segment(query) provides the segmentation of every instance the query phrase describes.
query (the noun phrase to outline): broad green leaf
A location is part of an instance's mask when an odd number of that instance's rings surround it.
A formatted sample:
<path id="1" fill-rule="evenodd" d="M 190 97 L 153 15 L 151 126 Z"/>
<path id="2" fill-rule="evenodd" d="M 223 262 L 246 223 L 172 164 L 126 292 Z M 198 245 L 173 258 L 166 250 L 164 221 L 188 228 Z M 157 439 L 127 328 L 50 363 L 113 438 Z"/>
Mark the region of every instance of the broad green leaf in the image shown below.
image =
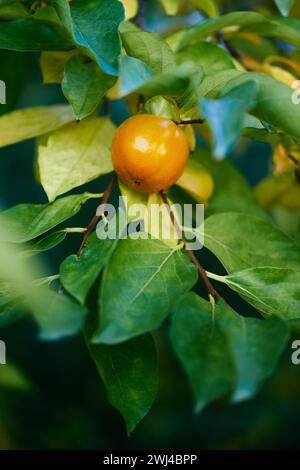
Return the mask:
<path id="1" fill-rule="evenodd" d="M 72 123 L 62 129 L 58 130 L 49 136 L 46 142 L 41 144 L 38 148 L 38 162 L 40 181 L 50 201 L 52 201 L 58 196 L 74 188 L 90 181 L 113 170 L 111 159 L 111 144 L 115 129 L 111 121 L 107 118 L 92 117 L 77 123 Z"/>
<path id="2" fill-rule="evenodd" d="M 256 105 L 251 112 L 260 119 L 267 122 L 273 126 L 280 129 L 299 140 L 300 136 L 300 107 L 293 103 L 292 98 L 294 91 L 288 86 L 271 77 L 258 73 L 251 73 L 250 80 L 255 81 L 258 85 L 258 90 L 256 98 Z M 229 82 L 227 86 L 223 89 L 222 94 L 226 94 L 234 88 L 244 84 L 249 81 L 249 73 L 244 73 Z"/>
<path id="3" fill-rule="evenodd" d="M 219 46 L 208 42 L 203 41 L 199 41 L 196 43 L 188 46 L 180 51 L 176 54 L 176 60 L 178 64 L 182 64 L 186 62 L 191 62 L 198 66 L 202 67 L 203 71 L 205 75 L 211 74 L 219 71 L 231 69 L 235 69 L 234 64 L 229 54 L 223 49 Z"/>
<path id="4" fill-rule="evenodd" d="M 191 42 L 208 37 L 218 31 L 226 31 L 226 27 L 228 32 L 233 35 L 242 32 L 250 32 L 260 34 L 264 36 L 279 39 L 287 42 L 297 47 L 300 47 L 300 31 L 298 31 L 293 22 L 281 22 L 279 18 L 273 17 L 270 19 L 258 13 L 249 11 L 230 13 L 216 18 L 209 19 L 181 33 L 180 38 L 177 42 L 177 48 L 180 49 L 186 46 Z"/>
<path id="5" fill-rule="evenodd" d="M 11 363 L 5 363 L 5 367 L 1 367 L 0 374 L 0 388 L 7 388 L 15 390 L 19 390 L 25 392 L 29 392 L 33 390 L 33 386 L 28 379 L 18 367 Z"/>
<path id="6" fill-rule="evenodd" d="M 160 0 L 161 3 L 164 8 L 166 13 L 169 15 L 176 15 L 178 11 L 179 5 L 179 0 Z"/>
<path id="7" fill-rule="evenodd" d="M 156 395 L 158 383 L 158 376 L 155 345 L 151 335 L 144 335 L 121 344 L 111 346 L 107 345 L 101 345 L 89 344 L 89 349 L 106 389 L 109 402 L 120 412 L 126 423 L 128 433 L 132 432 L 136 426 L 151 408 Z"/>
<path id="8" fill-rule="evenodd" d="M 6 21 L 10 20 L 14 20 L 23 18 L 27 18 L 31 16 L 29 11 L 21 1 L 20 2 L 16 1 L 12 1 L 7 3 L 1 4 L 0 2 L 0 19 Z"/>
<path id="9" fill-rule="evenodd" d="M 152 79 L 154 75 L 154 73 L 150 67 L 146 64 L 140 60 L 132 57 L 127 56 L 123 56 L 120 61 L 120 90 L 121 96 L 124 96 L 138 90 L 141 87 Z"/>
<path id="10" fill-rule="evenodd" d="M 170 96 L 181 96 L 189 87 L 190 79 L 197 73 L 197 77 L 202 77 L 202 73 L 201 69 L 190 64 L 178 65 L 168 72 L 161 74 L 155 75 L 151 68 L 140 60 L 126 56 L 121 58 L 120 67 L 121 93 L 122 96 L 135 92 L 139 92 L 149 96 L 155 96 L 159 95 Z"/>
<path id="11" fill-rule="evenodd" d="M 244 317 L 237 314 L 226 306 L 218 305 L 220 323 L 223 330 L 226 334 L 235 362 L 237 373 L 237 379 L 234 393 L 232 398 L 235 402 L 251 398 L 258 390 L 264 380 L 272 374 L 287 342 L 288 338 L 288 330 L 287 323 L 274 316 L 266 320 Z"/>
<path id="12" fill-rule="evenodd" d="M 7 241 L 21 243 L 29 241 L 45 233 L 61 223 L 69 219 L 79 212 L 81 207 L 92 195 L 88 193 L 78 195 L 73 195 L 58 199 L 57 201 L 47 204 L 22 204 L 15 206 L 0 213 L 0 223 L 9 233 Z"/>
<path id="13" fill-rule="evenodd" d="M 77 120 L 80 120 L 89 115 L 96 109 L 107 90 L 111 88 L 116 81 L 116 78 L 106 74 L 100 69 L 96 63 L 83 56 L 77 56 L 72 58 L 67 62 L 64 73 L 64 77 L 62 83 L 62 89 L 64 94 L 74 111 Z"/>
<path id="14" fill-rule="evenodd" d="M 199 105 L 201 112 L 208 122 L 213 134 L 213 154 L 219 159 L 224 158 L 232 148 L 240 135 L 243 125 L 243 120 L 246 112 L 250 111 L 255 106 L 258 87 L 257 83 L 249 81 L 233 89 L 219 100 L 205 99 L 201 99 Z"/>
<path id="15" fill-rule="evenodd" d="M 119 242 L 111 257 L 110 262 L 105 271 L 102 282 L 99 300 L 99 306 L 100 324 L 92 340 L 98 343 L 113 344 L 121 342 L 143 333 L 154 330 L 160 326 L 162 322 L 171 311 L 182 294 L 191 289 L 197 279 L 197 270 L 183 251 L 177 247 L 172 249 L 160 241 L 153 239 L 134 239 L 128 238 Z"/>
<path id="16" fill-rule="evenodd" d="M 72 42 L 67 37 L 62 28 L 54 23 L 30 18 L 18 19 L 11 21 L 2 21 L 0 24 L 0 43 L 2 49 L 8 49 L 18 51 L 35 51 L 46 50 L 50 51 L 61 50 L 68 50 L 73 47 Z"/>
<path id="17" fill-rule="evenodd" d="M 40 56 L 40 65 L 43 78 L 43 83 L 46 84 L 60 83 L 63 79 L 65 65 L 72 56 L 78 54 L 78 50 L 75 49 L 70 51 L 55 51 L 53 52 L 43 51 Z"/>
<path id="18" fill-rule="evenodd" d="M 117 75 L 117 59 L 121 52 L 121 44 L 118 31 L 120 23 L 124 20 L 124 8 L 122 4 L 119 0 L 88 0 L 73 0 L 69 3 L 64 0 L 51 0 L 64 26 L 69 32 L 76 44 L 82 48 L 84 52 L 96 61 L 103 71 L 109 74 Z"/>
<path id="19" fill-rule="evenodd" d="M 294 3 L 294 0 L 275 0 L 275 2 L 279 10 L 283 16 L 288 16 L 289 13 Z"/>
<path id="20" fill-rule="evenodd" d="M 300 107 L 294 104 L 292 99 L 294 91 L 290 87 L 279 81 L 273 78 L 263 74 L 254 72 L 248 73 L 238 71 L 228 70 L 229 71 L 219 72 L 211 77 L 206 77 L 201 84 L 199 90 L 199 94 L 206 98 L 219 98 L 231 92 L 235 88 L 250 82 L 256 82 L 258 86 L 256 98 L 256 105 L 251 112 L 255 116 L 261 120 L 265 121 L 273 126 L 282 130 L 296 139 L 300 139 L 300 128 L 299 124 L 300 114 Z"/>
<path id="21" fill-rule="evenodd" d="M 214 312 L 211 304 L 193 293 L 190 293 L 182 298 L 172 318 L 171 329 L 171 340 L 173 347 L 187 374 L 193 390 L 196 402 L 197 409 L 200 410 L 207 404 L 216 399 L 233 390 L 235 381 L 235 372 L 232 354 L 225 334 L 220 325 L 219 319 L 220 314 L 217 308 Z"/>
<path id="22" fill-rule="evenodd" d="M 39 335 L 41 339 L 48 340 L 55 340 L 76 334 L 80 331 L 83 326 L 87 311 L 76 302 L 65 295 L 43 288 L 41 294 L 31 305 L 32 312 L 40 330 Z"/>
<path id="23" fill-rule="evenodd" d="M 96 233 L 93 233 L 89 238 L 80 258 L 75 255 L 70 256 L 64 260 L 60 267 L 60 278 L 63 285 L 69 293 L 73 295 L 82 305 L 85 301 L 90 289 L 96 280 L 108 260 L 116 241 L 111 239 L 101 240 L 97 237 Z"/>
<path id="24" fill-rule="evenodd" d="M 229 273 L 252 267 L 264 266 L 277 267 L 286 267 L 299 269 L 300 265 L 300 247 L 291 239 L 266 220 L 253 216 L 236 213 L 223 213 L 210 216 L 205 222 L 205 246 L 221 261 L 225 268 Z"/>
<path id="25" fill-rule="evenodd" d="M 156 34 L 139 31 L 133 31 L 131 32 L 126 32 L 121 34 L 123 45 L 128 55 L 129 56 L 137 58 L 145 63 L 156 73 L 160 73 L 167 72 L 171 67 L 175 66 L 175 56 L 168 44 L 164 40 L 163 38 Z"/>
<path id="26" fill-rule="evenodd" d="M 60 230 L 52 233 L 44 237 L 39 240 L 33 242 L 27 247 L 26 248 L 23 253 L 26 256 L 30 256 L 34 255 L 50 250 L 55 247 L 57 246 L 64 241 L 68 233 L 64 230 Z"/>
<path id="27" fill-rule="evenodd" d="M 81 328 L 83 324 L 86 312 L 81 306 L 66 296 L 52 291 L 44 285 L 44 280 L 41 281 L 39 274 L 44 268 L 36 263 L 33 263 L 32 259 L 24 258 L 12 243 L 7 243 L 15 240 L 19 234 L 13 231 L 21 223 L 20 219 L 15 225 L 11 219 L 11 224 L 5 223 L 2 218 L 0 226 L 0 283 L 5 283 L 9 286 L 13 286 L 13 291 L 9 294 L 13 303 L 13 297 L 22 305 L 25 310 L 31 312 L 39 327 L 40 335 L 43 339 L 57 339 L 77 333 Z M 29 222 L 37 225 L 36 230 L 41 233 L 42 225 L 48 224 L 45 211 L 41 216 L 45 215 L 46 220 L 40 225 L 37 217 Z M 16 320 L 14 313 L 11 310 L 12 317 L 8 318 L 4 310 L 4 322 L 1 321 L 2 314 L 0 317 L 0 323 L 7 323 Z M 54 220 L 51 220 L 51 224 L 55 223 L 55 213 L 53 213 Z M 77 197 L 77 205 L 79 205 L 78 196 Z M 75 208 L 73 199 L 73 209 Z M 70 201 L 69 201 L 69 210 L 70 212 Z M 21 206 L 16 206 L 17 210 Z M 64 207 L 64 211 L 68 210 Z"/>
<path id="28" fill-rule="evenodd" d="M 203 165 L 206 170 L 211 174 L 214 184 L 214 189 L 213 194 L 208 203 L 205 209 L 205 216 L 208 217 L 213 214 L 225 212 L 238 212 L 256 215 L 262 218 L 266 218 L 265 214 L 255 201 L 252 189 L 242 175 L 228 160 L 218 161 L 212 158 L 209 152 L 206 149 L 202 148 L 192 154 L 189 161 L 194 161 L 198 164 Z M 170 188 L 171 199 L 174 200 L 174 188 Z"/>
<path id="29" fill-rule="evenodd" d="M 226 284 L 264 315 L 276 315 L 285 320 L 289 320 L 300 317 L 300 290 L 299 290 L 300 276 L 299 263 L 297 269 L 281 267 L 280 268 L 272 267 L 261 267 L 251 268 L 226 276 L 219 276 L 212 274 L 210 277 Z"/>
<path id="30" fill-rule="evenodd" d="M 2 147 L 39 136 L 50 132 L 62 126 L 67 123 L 74 121 L 75 117 L 70 106 L 62 105 L 54 105 L 46 107 L 41 107 L 17 110 L 0 117 L 0 147 Z"/>

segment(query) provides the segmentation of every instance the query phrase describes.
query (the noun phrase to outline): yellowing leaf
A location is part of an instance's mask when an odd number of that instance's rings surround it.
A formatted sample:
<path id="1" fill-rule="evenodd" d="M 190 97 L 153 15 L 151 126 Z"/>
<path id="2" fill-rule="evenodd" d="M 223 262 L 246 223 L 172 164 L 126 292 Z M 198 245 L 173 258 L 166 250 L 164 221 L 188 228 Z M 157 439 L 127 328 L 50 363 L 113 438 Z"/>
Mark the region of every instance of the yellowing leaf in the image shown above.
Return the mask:
<path id="1" fill-rule="evenodd" d="M 138 0 L 121 0 L 122 4 L 123 3 L 125 11 L 125 16 L 127 20 L 131 19 L 131 18 L 135 17 L 138 11 Z"/>
<path id="2" fill-rule="evenodd" d="M 214 1 L 215 0 L 190 0 L 190 4 L 191 3 L 197 8 L 201 11 L 202 11 L 210 17 L 213 17 L 218 15 L 218 8 Z"/>
<path id="3" fill-rule="evenodd" d="M 160 1 L 164 8 L 166 13 L 169 15 L 176 15 L 178 11 L 179 5 L 179 0 L 160 0 Z"/>
<path id="4" fill-rule="evenodd" d="M 294 75 L 287 71 L 279 67 L 265 64 L 263 67 L 262 71 L 267 74 L 287 85 L 290 87 L 293 87 L 294 82 L 298 81 L 297 80 L 297 79 Z"/>
<path id="5" fill-rule="evenodd" d="M 300 208 L 300 186 L 298 182 L 299 181 L 295 181 L 285 193 L 280 197 L 278 202 L 284 207 L 287 209 L 291 210 L 295 210 Z"/>
<path id="6" fill-rule="evenodd" d="M 296 164 L 294 160 L 293 159 L 289 157 L 287 150 L 286 150 L 281 144 L 276 147 L 273 157 L 274 170 L 274 174 L 278 175 L 286 173 L 290 171 L 292 171 L 296 168 Z"/>
<path id="7" fill-rule="evenodd" d="M 208 201 L 213 194 L 214 186 L 213 180 L 210 174 L 206 169 L 206 168 L 199 163 L 195 161 L 190 159 L 187 164 L 184 172 L 176 184 L 182 188 L 188 193 L 197 201 L 201 203 Z"/>
<path id="8" fill-rule="evenodd" d="M 295 177 L 293 172 L 289 172 L 281 175 L 271 175 L 259 182 L 255 189 L 255 196 L 258 202 L 263 208 L 268 209 L 280 199 L 293 186 Z"/>
<path id="9" fill-rule="evenodd" d="M 63 79 L 64 73 L 64 69 L 67 62 L 72 56 L 78 54 L 78 50 L 66 51 L 57 51 L 53 52 L 43 51 L 40 56 L 40 65 L 43 78 L 43 83 L 46 84 L 60 83 Z"/>
<path id="10" fill-rule="evenodd" d="M 57 196 L 94 179 L 101 175 L 108 173 L 112 171 L 111 153 L 110 151 L 112 138 L 114 133 L 114 127 L 110 120 L 106 118 L 98 118 L 94 117 L 81 121 L 79 124 L 73 123 L 55 132 L 49 136 L 45 145 L 40 145 L 38 151 L 38 163 L 41 183 L 50 201 L 53 201 Z"/>
<path id="11" fill-rule="evenodd" d="M 169 212 L 165 206 L 159 193 L 149 194 L 137 192 L 121 181 L 119 179 L 119 185 L 125 207 L 127 215 L 127 219 L 128 223 L 140 221 L 144 224 L 143 230 L 149 234 L 154 238 L 160 240 L 169 246 L 174 247 L 178 244 L 178 235 L 170 218 Z"/>
<path id="12" fill-rule="evenodd" d="M 18 110 L 2 116 L 0 118 L 0 147 L 4 147 L 8 145 L 39 136 L 50 132 L 62 126 L 75 120 L 75 117 L 71 107 L 67 105 L 53 105 L 55 106 L 40 107 Z"/>
<path id="13" fill-rule="evenodd" d="M 195 151 L 196 147 L 196 138 L 194 129 L 192 125 L 187 125 L 189 126 L 185 126 L 184 129 L 183 129 L 186 136 L 187 140 L 189 144 L 190 150 L 191 152 Z"/>

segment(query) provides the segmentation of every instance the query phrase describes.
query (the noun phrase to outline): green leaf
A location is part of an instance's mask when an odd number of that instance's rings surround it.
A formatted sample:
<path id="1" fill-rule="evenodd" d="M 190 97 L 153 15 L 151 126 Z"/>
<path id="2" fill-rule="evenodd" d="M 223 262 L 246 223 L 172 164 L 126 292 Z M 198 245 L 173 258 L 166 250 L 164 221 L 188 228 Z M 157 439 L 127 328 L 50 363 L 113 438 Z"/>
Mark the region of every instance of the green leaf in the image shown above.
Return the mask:
<path id="1" fill-rule="evenodd" d="M 176 62 L 179 64 L 190 62 L 202 68 L 205 75 L 212 74 L 219 71 L 231 69 L 235 69 L 233 62 L 229 54 L 223 49 L 219 46 L 214 44 L 202 41 L 196 43 L 184 48 L 176 54 Z"/>
<path id="2" fill-rule="evenodd" d="M 117 0 L 87 0 L 72 0 L 71 4 L 64 0 L 52 0 L 52 3 L 56 10 L 59 17 L 77 45 L 81 47 L 84 52 L 96 61 L 103 71 L 112 75 L 117 75 L 117 59 L 121 52 L 121 44 L 118 31 L 120 23 L 124 20 L 124 9 L 121 2 Z"/>
<path id="3" fill-rule="evenodd" d="M 12 1 L 7 3 L 1 4 L 0 2 L 0 19 L 3 20 L 12 20 L 24 18 L 27 18 L 31 16 L 28 9 L 25 6 L 20 0 L 20 2 L 12 0 Z"/>
<path id="4" fill-rule="evenodd" d="M 68 61 L 65 68 L 63 81 L 62 82 L 62 89 L 65 96 L 73 108 L 77 120 L 80 120 L 89 115 L 94 111 L 99 104 L 106 91 L 112 87 L 116 81 L 116 78 L 106 74 L 100 69 L 96 63 L 83 56 L 75 56 Z"/>
<path id="5" fill-rule="evenodd" d="M 175 56 L 171 49 L 164 39 L 157 34 L 140 31 L 133 31 L 129 32 L 121 33 L 122 42 L 127 54 L 144 62 L 156 73 L 161 73 L 166 72 L 175 65 Z"/>
<path id="6" fill-rule="evenodd" d="M 237 372 L 237 380 L 234 394 L 232 398 L 235 402 L 251 398 L 258 390 L 264 380 L 272 374 L 287 342 L 288 338 L 288 328 L 286 323 L 278 318 L 274 317 L 266 320 L 262 320 L 253 318 L 247 318 L 237 314 L 229 309 L 225 306 L 218 304 L 217 309 L 221 312 L 219 316 L 222 328 L 227 336 L 234 359 Z"/>
<path id="7" fill-rule="evenodd" d="M 21 371 L 18 367 L 11 363 L 6 363 L 5 367 L 1 367 L 0 380 L 0 387 L 8 388 L 14 390 L 19 390 L 23 392 L 30 392 L 33 390 L 33 386 L 30 382 Z"/>
<path id="8" fill-rule="evenodd" d="M 50 132 L 62 126 L 67 123 L 74 121 L 75 117 L 70 106 L 62 105 L 52 105 L 52 106 L 23 109 L 15 111 L 0 117 L 0 147 L 4 147 L 11 144 L 17 143 L 21 141 L 37 137 Z"/>
<path id="9" fill-rule="evenodd" d="M 282 23 L 277 17 L 273 17 L 270 19 L 258 13 L 249 11 L 228 13 L 223 16 L 206 20 L 195 26 L 181 33 L 180 38 L 177 42 L 177 46 L 178 50 L 186 46 L 191 42 L 208 37 L 218 31 L 222 31 L 224 28 L 233 27 L 231 31 L 232 35 L 242 32 L 250 32 L 260 34 L 267 37 L 271 37 L 285 41 L 297 47 L 300 47 L 300 33 L 295 26 L 293 22 Z"/>
<path id="10" fill-rule="evenodd" d="M 243 213 L 247 212 L 248 215 L 255 215 L 265 219 L 266 214 L 262 211 L 255 201 L 252 189 L 246 180 L 233 164 L 227 160 L 219 161 L 214 160 L 208 151 L 202 148 L 197 151 L 192 155 L 192 159 L 204 166 L 211 175 L 214 182 L 214 192 L 205 210 L 206 217 L 216 213 L 227 212 L 239 212 Z"/>
<path id="11" fill-rule="evenodd" d="M 87 311 L 76 302 L 65 295 L 43 288 L 42 295 L 32 301 L 31 304 L 32 313 L 40 329 L 39 335 L 42 340 L 56 340 L 76 334 L 80 331 L 83 326 Z"/>
<path id="12" fill-rule="evenodd" d="M 171 312 L 180 296 L 193 287 L 197 279 L 197 270 L 185 253 L 177 247 L 172 249 L 160 241 L 153 239 L 134 239 L 128 238 L 119 242 L 111 257 L 110 262 L 105 271 L 102 282 L 99 301 L 100 324 L 93 338 L 94 342 L 112 344 L 121 342 L 138 335 L 158 328 L 167 315 Z"/>
<path id="13" fill-rule="evenodd" d="M 235 377 L 235 373 L 233 359 L 226 336 L 220 326 L 219 320 L 220 314 L 217 308 L 214 312 L 211 304 L 193 293 L 190 293 L 182 298 L 172 318 L 171 329 L 171 340 L 173 347 L 187 374 L 193 390 L 196 402 L 197 410 L 201 410 L 205 405 L 229 392 L 234 389 Z"/>
<path id="14" fill-rule="evenodd" d="M 253 108 L 252 113 L 261 120 L 265 121 L 289 134 L 297 139 L 300 139 L 300 107 L 294 104 L 292 100 L 293 92 L 290 87 L 269 76 L 257 73 L 251 73 L 250 81 L 255 81 L 259 85 L 256 100 L 256 106 Z M 229 82 L 227 86 L 223 89 L 222 94 L 230 92 L 234 88 L 239 86 L 249 81 L 249 73 L 242 73 L 242 74 Z"/>
<path id="15" fill-rule="evenodd" d="M 121 58 L 120 66 L 121 94 L 123 96 L 135 92 L 143 93 L 148 96 L 164 95 L 165 96 L 181 96 L 189 87 L 190 80 L 196 73 L 198 78 L 203 76 L 201 69 L 190 64 L 178 65 L 168 72 L 156 75 L 148 65 L 137 59 L 127 56 Z"/>
<path id="16" fill-rule="evenodd" d="M 57 246 L 64 241 L 68 233 L 64 230 L 60 230 L 62 231 L 57 231 L 52 233 L 41 239 L 31 243 L 23 252 L 24 255 L 29 256 L 35 255 L 52 249 L 53 248 Z"/>
<path id="17" fill-rule="evenodd" d="M 75 55 L 78 54 L 78 50 L 75 49 L 70 51 L 53 51 L 55 52 L 42 51 L 40 58 L 40 65 L 43 78 L 43 83 L 46 84 L 60 83 L 63 79 L 65 66 L 69 59 Z"/>
<path id="18" fill-rule="evenodd" d="M 292 100 L 294 91 L 290 87 L 279 81 L 271 77 L 255 72 L 247 73 L 238 71 L 228 70 L 229 71 L 219 72 L 212 77 L 206 77 L 201 84 L 199 91 L 200 95 L 207 98 L 219 98 L 229 93 L 235 88 L 250 82 L 257 82 L 258 88 L 256 98 L 256 106 L 252 109 L 251 113 L 262 121 L 266 121 L 273 126 L 278 128 L 297 139 L 300 139 L 300 128 L 299 124 L 300 114 L 300 110 L 299 106 L 295 105 Z"/>
<path id="19" fill-rule="evenodd" d="M 41 143 L 38 148 L 38 164 L 40 181 L 48 197 L 49 201 L 53 201 L 56 197 L 72 189 L 95 179 L 101 175 L 107 174 L 113 170 L 111 158 L 111 144 L 115 129 L 111 121 L 107 118 L 92 117 L 78 123 L 73 123 L 49 135 L 47 141 Z"/>
<path id="20" fill-rule="evenodd" d="M 63 285 L 69 293 L 73 295 L 81 304 L 84 304 L 89 291 L 107 262 L 115 245 L 116 241 L 110 239 L 100 240 L 94 232 L 89 238 L 87 244 L 79 259 L 75 254 L 70 256 L 64 260 L 60 267 L 60 278 Z"/>
<path id="21" fill-rule="evenodd" d="M 288 16 L 291 9 L 294 3 L 294 0 L 275 0 L 275 2 L 280 12 L 283 16 Z"/>
<path id="22" fill-rule="evenodd" d="M 120 77 L 121 83 L 120 90 L 121 96 L 124 96 L 138 90 L 141 87 L 152 79 L 154 75 L 154 73 L 150 67 L 146 64 L 140 60 L 132 57 L 127 56 L 123 56 L 120 61 Z"/>
<path id="23" fill-rule="evenodd" d="M 211 278 L 224 283 L 239 294 L 249 303 L 266 316 L 274 314 L 286 320 L 291 320 L 296 318 L 300 318 L 300 296 L 299 292 L 300 272 L 298 264 L 298 269 L 289 268 L 263 267 L 250 268 L 227 276 L 220 276 L 213 274 L 209 274 Z"/>
<path id="24" fill-rule="evenodd" d="M 27 18 L 25 19 L 18 19 L 11 21 L 2 21 L 0 24 L 0 43 L 2 49 L 8 49 L 18 51 L 35 51 L 46 50 L 50 51 L 61 50 L 67 50 L 74 47 L 71 42 L 64 33 L 63 28 L 51 22 Z"/>
<path id="25" fill-rule="evenodd" d="M 233 89 L 219 100 L 201 99 L 199 104 L 200 110 L 210 125 L 213 135 L 213 154 L 219 159 L 224 158 L 232 148 L 240 135 L 243 125 L 243 121 L 245 113 L 254 107 L 258 88 L 257 83 L 249 81 Z"/>
<path id="26" fill-rule="evenodd" d="M 264 266 L 277 267 L 287 267 L 298 269 L 300 265 L 300 248 L 295 242 L 279 230 L 269 222 L 260 218 L 248 215 L 236 213 L 224 213 L 211 216 L 205 222 L 205 246 L 216 255 L 229 273 L 252 267 Z"/>
<path id="27" fill-rule="evenodd" d="M 9 233 L 9 237 L 7 241 L 21 243 L 29 241 L 45 233 L 61 223 L 69 219 L 79 212 L 82 205 L 92 196 L 88 192 L 80 195 L 73 195 L 61 198 L 54 202 L 49 204 L 22 204 L 15 206 L 0 213 L 0 223 Z"/>
<path id="28" fill-rule="evenodd" d="M 128 433 L 132 432 L 136 426 L 152 407 L 156 394 L 158 382 L 157 374 L 158 376 L 155 346 L 152 338 L 150 334 L 138 337 L 124 343 L 112 346 L 89 344 L 90 352 L 93 359 L 105 385 L 109 402 L 118 409 L 126 422 Z"/>

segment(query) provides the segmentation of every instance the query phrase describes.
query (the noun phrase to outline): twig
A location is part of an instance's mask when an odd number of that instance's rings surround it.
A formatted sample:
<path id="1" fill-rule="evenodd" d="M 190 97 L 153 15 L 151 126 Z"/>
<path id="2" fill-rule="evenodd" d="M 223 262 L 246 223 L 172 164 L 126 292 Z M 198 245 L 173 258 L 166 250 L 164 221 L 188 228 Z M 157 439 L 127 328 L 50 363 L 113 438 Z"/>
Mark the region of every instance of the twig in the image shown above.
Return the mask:
<path id="1" fill-rule="evenodd" d="M 173 211 L 169 203 L 168 199 L 166 195 L 163 191 L 160 191 L 161 198 L 166 206 L 171 220 L 178 235 L 179 239 L 183 244 L 186 252 L 194 264 L 197 268 L 202 279 L 208 291 L 216 301 L 217 300 L 221 299 L 221 296 L 214 287 L 210 281 L 207 275 L 205 270 L 200 263 L 192 251 L 188 248 L 185 240 L 181 230 L 176 219 Z"/>
<path id="2" fill-rule="evenodd" d="M 101 205 L 103 205 L 103 209 L 94 216 L 88 225 L 84 233 L 84 235 L 79 249 L 77 253 L 77 258 L 79 259 L 86 244 L 88 238 L 93 231 L 96 225 L 101 218 L 103 214 L 104 210 L 104 206 L 108 201 L 111 195 L 116 179 L 116 175 L 114 174 L 111 180 L 104 193 L 101 201 Z"/>
<path id="3" fill-rule="evenodd" d="M 174 121 L 176 125 L 185 125 L 198 124 L 202 124 L 206 122 L 205 119 L 198 118 L 196 119 L 186 120 Z"/>

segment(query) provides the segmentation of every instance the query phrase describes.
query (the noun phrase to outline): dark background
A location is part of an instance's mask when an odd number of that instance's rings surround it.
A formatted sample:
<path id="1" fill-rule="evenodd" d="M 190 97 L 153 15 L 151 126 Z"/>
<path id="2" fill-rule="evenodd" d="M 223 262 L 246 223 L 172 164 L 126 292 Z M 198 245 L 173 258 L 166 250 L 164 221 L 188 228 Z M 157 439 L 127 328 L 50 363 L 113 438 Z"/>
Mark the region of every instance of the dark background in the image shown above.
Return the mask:
<path id="1" fill-rule="evenodd" d="M 158 397 L 152 410 L 137 428 L 131 437 L 127 436 L 122 418 L 107 402 L 104 389 L 96 370 L 88 355 L 82 337 L 77 337 L 53 343 L 44 343 L 38 340 L 34 324 L 27 318 L 1 330 L 0 336 L 7 344 L 8 363 L 16 364 L 32 384 L 32 391 L 26 392 L 0 386 L 0 449 L 52 449 L 109 449 L 166 448 L 223 449 L 298 448 L 299 438 L 300 400 L 300 367 L 292 366 L 290 358 L 291 350 L 286 352 L 274 377 L 266 383 L 255 399 L 236 405 L 231 405 L 225 400 L 218 401 L 196 416 L 193 410 L 192 396 L 185 379 L 168 346 L 165 326 L 156 336 L 159 354 L 160 372 L 160 387 Z M 0 78 L 8 83 L 8 106 L 0 106 L 0 113 L 7 112 L 9 107 L 30 107 L 65 102 L 59 87 L 54 85 L 43 86 L 39 68 L 37 54 L 23 54 L 0 51 Z M 33 168 L 34 158 L 34 141 L 29 141 L 0 150 L 0 206 L 7 207 L 23 202 L 48 202 L 40 185 L 35 181 Z M 241 152 L 236 148 L 231 158 L 253 185 L 268 173 L 272 149 L 266 144 L 253 143 Z M 188 24 L 199 21 L 199 15 L 169 19 L 151 6 L 157 2 L 148 2 L 147 29 L 163 32 L 177 26 L 178 22 Z M 57 273 L 60 261 L 77 249 L 81 239 L 77 234 L 67 237 L 64 243 L 43 257 L 50 275 Z M 73 225 L 84 226 L 93 214 L 96 201 L 87 204 Z M 113 119 L 117 124 L 127 117 L 127 110 L 122 102 L 114 102 L 112 108 Z M 226 1 L 223 10 L 250 8 L 256 3 L 252 1 L 244 2 Z M 106 186 L 101 179 L 86 186 L 89 190 L 98 192 Z M 210 264 L 211 260 L 207 258 L 202 262 Z M 0 385 L 2 368 L 0 365 Z"/>

